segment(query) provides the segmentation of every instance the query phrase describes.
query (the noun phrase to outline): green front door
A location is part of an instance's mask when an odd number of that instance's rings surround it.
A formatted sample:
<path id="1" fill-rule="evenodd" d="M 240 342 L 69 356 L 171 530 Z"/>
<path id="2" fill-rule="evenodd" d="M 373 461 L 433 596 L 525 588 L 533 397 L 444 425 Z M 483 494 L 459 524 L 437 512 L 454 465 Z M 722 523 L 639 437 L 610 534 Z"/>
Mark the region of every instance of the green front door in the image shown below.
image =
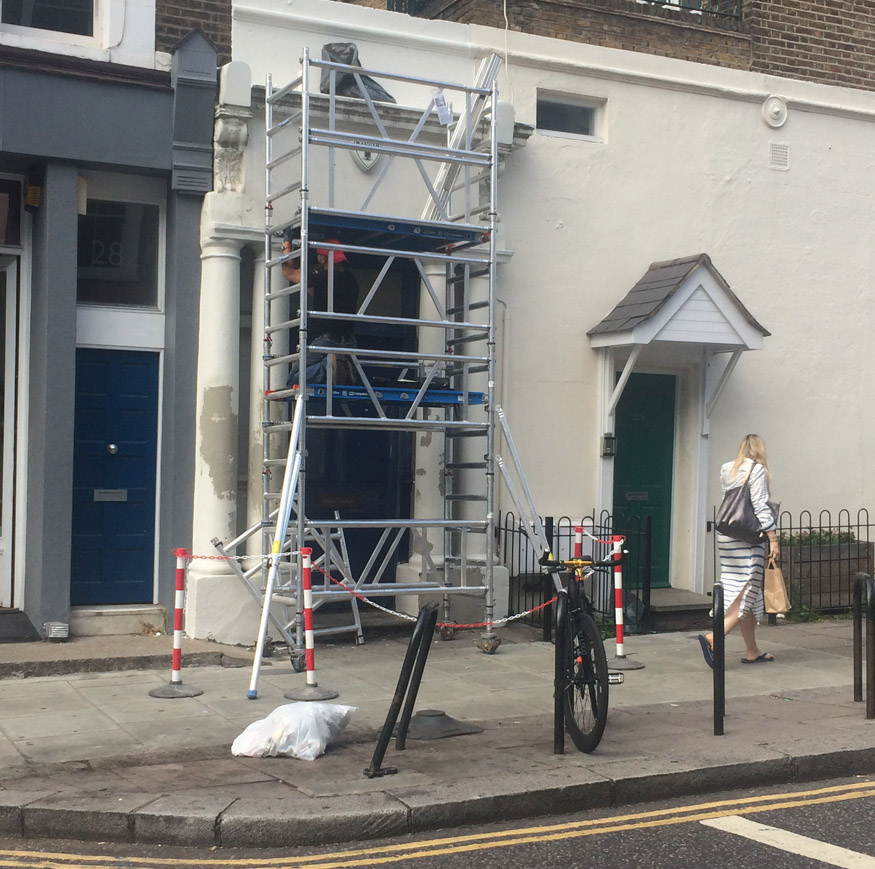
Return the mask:
<path id="1" fill-rule="evenodd" d="M 645 517 L 652 517 L 651 587 L 670 586 L 669 570 L 676 378 L 670 375 L 632 374 L 618 404 L 615 415 L 616 453 L 614 464 L 613 512 L 615 529 L 619 532 L 633 533 L 643 527 Z"/>

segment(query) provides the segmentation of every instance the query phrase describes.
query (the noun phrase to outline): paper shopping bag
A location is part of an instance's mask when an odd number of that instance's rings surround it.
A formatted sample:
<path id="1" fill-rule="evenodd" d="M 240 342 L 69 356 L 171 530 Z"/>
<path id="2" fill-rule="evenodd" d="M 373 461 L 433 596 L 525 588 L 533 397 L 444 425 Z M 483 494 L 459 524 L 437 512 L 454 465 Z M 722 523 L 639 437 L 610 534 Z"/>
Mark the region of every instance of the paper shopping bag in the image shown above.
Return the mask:
<path id="1" fill-rule="evenodd" d="M 790 610 L 791 606 L 781 568 L 770 560 L 765 570 L 764 587 L 764 594 L 765 612 L 774 614 L 785 613 Z"/>

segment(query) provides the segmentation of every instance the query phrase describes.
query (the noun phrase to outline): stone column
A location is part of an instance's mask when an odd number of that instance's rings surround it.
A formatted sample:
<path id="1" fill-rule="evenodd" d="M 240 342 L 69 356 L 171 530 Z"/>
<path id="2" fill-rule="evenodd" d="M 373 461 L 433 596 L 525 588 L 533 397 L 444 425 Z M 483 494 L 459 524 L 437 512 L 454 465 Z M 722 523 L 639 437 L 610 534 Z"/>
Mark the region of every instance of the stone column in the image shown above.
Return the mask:
<path id="1" fill-rule="evenodd" d="M 220 71 L 220 95 L 214 132 L 214 191 L 205 195 L 201 223 L 201 274 L 195 426 L 195 470 L 192 539 L 192 552 L 200 556 L 216 554 L 212 539 L 231 540 L 238 536 L 238 455 L 240 388 L 240 266 L 242 244 L 263 241 L 263 231 L 245 225 L 243 156 L 247 145 L 251 75 L 246 65 L 235 61 Z M 196 558 L 189 569 L 186 605 L 186 629 L 190 636 L 215 639 L 227 643 L 253 643 L 258 632 L 259 606 L 226 562 Z M 253 397 L 257 403 L 261 389 Z"/>
<path id="2" fill-rule="evenodd" d="M 211 541 L 215 538 L 226 541 L 237 535 L 240 294 L 240 241 L 208 237 L 202 242 L 202 272 L 195 422 L 195 472 L 192 541 L 194 555 L 217 554 Z M 257 627 L 254 602 L 228 565 L 222 561 L 197 559 L 190 566 L 186 606 L 186 629 L 191 636 L 213 638 L 226 642 L 252 643 Z M 253 605 L 252 624 L 245 627 L 239 623 L 239 612 L 246 601 Z"/>

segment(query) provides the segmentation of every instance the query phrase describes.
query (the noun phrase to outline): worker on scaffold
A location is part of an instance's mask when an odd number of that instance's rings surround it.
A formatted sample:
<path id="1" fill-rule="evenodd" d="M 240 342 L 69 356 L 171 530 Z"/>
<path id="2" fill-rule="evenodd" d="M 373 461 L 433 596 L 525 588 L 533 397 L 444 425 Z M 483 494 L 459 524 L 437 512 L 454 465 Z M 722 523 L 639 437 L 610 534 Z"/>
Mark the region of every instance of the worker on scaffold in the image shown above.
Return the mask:
<path id="1" fill-rule="evenodd" d="M 329 285 L 333 291 L 333 313 L 355 314 L 358 308 L 359 286 L 355 277 L 348 267 L 348 260 L 343 251 L 320 248 L 316 250 L 317 267 L 310 269 L 307 282 L 307 311 L 328 311 Z M 338 320 L 308 315 L 308 342 L 306 380 L 308 384 L 326 383 L 329 353 L 309 350 L 309 346 L 348 348 L 355 348 L 357 344 L 354 337 L 352 320 Z M 351 361 L 346 354 L 332 354 L 335 359 L 333 380 L 336 384 L 351 383 L 354 379 Z M 283 261 L 282 274 L 292 284 L 300 284 L 302 276 L 299 257 Z M 291 363 L 287 383 L 290 388 L 299 382 L 300 364 L 296 361 Z M 292 253 L 292 239 L 285 236 L 283 243 L 283 254 Z M 325 244 L 339 244 L 338 239 L 327 239 Z"/>

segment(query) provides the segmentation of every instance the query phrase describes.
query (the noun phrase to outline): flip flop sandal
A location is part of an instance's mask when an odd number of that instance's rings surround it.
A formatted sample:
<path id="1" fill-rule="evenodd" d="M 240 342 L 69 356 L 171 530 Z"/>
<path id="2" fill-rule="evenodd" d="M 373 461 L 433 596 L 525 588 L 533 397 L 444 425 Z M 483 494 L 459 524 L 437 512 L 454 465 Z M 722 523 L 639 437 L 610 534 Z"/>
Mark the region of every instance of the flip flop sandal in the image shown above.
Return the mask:
<path id="1" fill-rule="evenodd" d="M 713 652 L 704 635 L 698 635 L 698 640 L 702 649 L 703 656 L 706 663 L 712 670 L 714 667 Z"/>
<path id="2" fill-rule="evenodd" d="M 770 653 L 764 653 L 754 659 L 750 659 L 744 658 L 740 661 L 745 664 L 753 664 L 763 662 L 772 662 L 775 660 L 773 656 L 770 655 Z"/>

